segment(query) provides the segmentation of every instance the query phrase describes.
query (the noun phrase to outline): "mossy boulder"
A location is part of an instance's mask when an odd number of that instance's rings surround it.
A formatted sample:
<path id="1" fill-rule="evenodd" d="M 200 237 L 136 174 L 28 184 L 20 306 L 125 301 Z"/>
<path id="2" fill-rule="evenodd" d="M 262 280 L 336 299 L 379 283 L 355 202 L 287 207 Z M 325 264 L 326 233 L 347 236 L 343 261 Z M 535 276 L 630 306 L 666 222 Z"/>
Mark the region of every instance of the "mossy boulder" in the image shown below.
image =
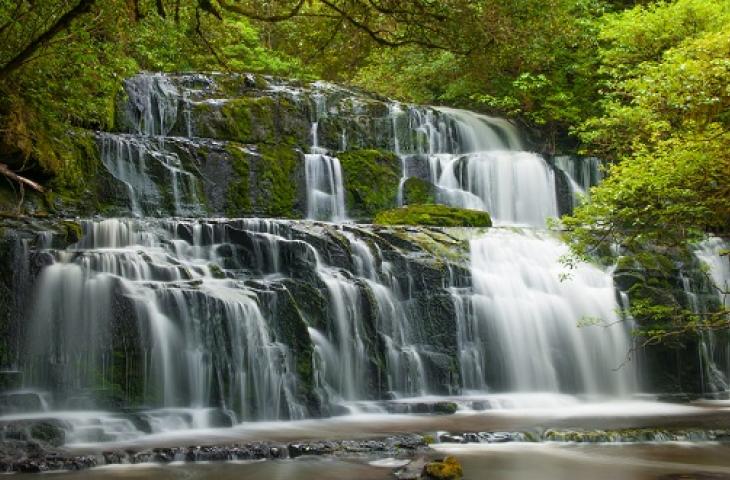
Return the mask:
<path id="1" fill-rule="evenodd" d="M 419 204 L 433 204 L 435 201 L 435 186 L 431 183 L 419 178 L 411 177 L 404 182 L 403 189 L 403 198 L 404 204 L 410 205 Z"/>
<path id="2" fill-rule="evenodd" d="M 461 465 L 455 457 L 451 456 L 447 456 L 442 460 L 436 460 L 425 465 L 423 469 L 422 476 L 425 480 L 460 480 L 463 476 L 463 470 Z"/>
<path id="3" fill-rule="evenodd" d="M 434 412 L 441 414 L 455 414 L 458 409 L 457 403 L 452 402 L 439 402 L 434 405 Z"/>
<path id="4" fill-rule="evenodd" d="M 490 216 L 487 212 L 450 207 L 436 204 L 427 204 L 423 205 L 413 205 L 384 211 L 377 214 L 373 223 L 380 225 L 419 225 L 449 227 L 490 227 L 492 224 Z"/>
<path id="5" fill-rule="evenodd" d="M 379 211 L 394 207 L 396 203 L 401 173 L 400 159 L 394 153 L 381 150 L 372 150 L 368 149 L 343 152 L 338 157 L 342 166 L 348 216 L 357 219 L 372 219 Z"/>

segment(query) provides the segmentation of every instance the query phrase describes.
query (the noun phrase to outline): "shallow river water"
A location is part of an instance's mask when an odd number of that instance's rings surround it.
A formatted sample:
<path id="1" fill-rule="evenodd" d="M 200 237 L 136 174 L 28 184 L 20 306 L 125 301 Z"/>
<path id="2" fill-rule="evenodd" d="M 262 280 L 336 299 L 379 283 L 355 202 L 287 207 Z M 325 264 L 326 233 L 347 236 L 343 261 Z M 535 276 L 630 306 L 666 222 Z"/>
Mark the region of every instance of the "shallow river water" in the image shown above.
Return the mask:
<path id="1" fill-rule="evenodd" d="M 426 433 L 438 438 L 438 432 L 519 431 L 543 432 L 549 428 L 564 430 L 617 430 L 631 428 L 648 428 L 675 431 L 688 428 L 695 432 L 730 429 L 730 404 L 726 402 L 709 402 L 679 405 L 652 401 L 598 402 L 575 401 L 569 397 L 547 396 L 540 402 L 531 401 L 529 407 L 484 411 L 459 410 L 455 415 L 417 415 L 361 414 L 325 419 L 288 422 L 251 422 L 227 429 L 191 430 L 152 435 L 126 442 L 66 445 L 74 454 L 97 453 L 106 450 L 140 449 L 170 446 L 231 444 L 258 441 L 286 442 L 302 440 L 381 438 L 390 434 L 404 432 Z M 453 455 L 463 464 L 465 480 L 492 479 L 544 480 L 577 479 L 603 480 L 616 479 L 730 479 L 730 444 L 710 441 L 695 437 L 695 441 L 666 441 L 635 443 L 618 443 L 522 442 L 469 444 L 435 443 L 426 455 L 434 458 Z M 351 458 L 311 457 L 278 460 L 214 463 L 184 463 L 103 466 L 82 472 L 62 472 L 51 474 L 58 479 L 222 479 L 361 480 L 392 479 L 402 460 L 365 455 Z M 519 404 L 520 398 L 510 397 Z"/>

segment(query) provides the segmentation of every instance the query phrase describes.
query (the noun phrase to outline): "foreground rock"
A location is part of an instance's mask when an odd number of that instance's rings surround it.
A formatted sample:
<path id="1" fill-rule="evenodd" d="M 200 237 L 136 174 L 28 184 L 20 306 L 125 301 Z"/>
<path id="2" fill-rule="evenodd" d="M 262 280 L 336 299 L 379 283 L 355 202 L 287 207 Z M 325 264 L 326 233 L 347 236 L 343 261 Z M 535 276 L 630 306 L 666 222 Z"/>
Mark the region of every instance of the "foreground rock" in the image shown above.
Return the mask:
<path id="1" fill-rule="evenodd" d="M 463 476 L 463 472 L 461 464 L 452 456 L 448 456 L 441 460 L 437 460 L 426 464 L 423 469 L 422 474 L 422 478 L 425 480 L 460 480 Z"/>
<path id="2" fill-rule="evenodd" d="M 137 451 L 133 449 L 117 450 L 110 450 L 88 455 L 76 455 L 64 449 L 55 447 L 49 443 L 33 439 L 27 440 L 5 440 L 0 443 L 0 472 L 36 473 L 61 470 L 79 470 L 103 465 L 122 464 L 169 463 L 174 461 L 197 462 L 216 462 L 254 460 L 272 460 L 308 456 L 330 456 L 344 458 L 389 458 L 410 459 L 426 452 L 428 448 L 425 437 L 413 434 L 393 436 L 385 438 L 361 441 L 347 440 L 332 441 L 328 440 L 285 443 L 259 442 L 213 446 L 183 446 L 146 449 Z"/>

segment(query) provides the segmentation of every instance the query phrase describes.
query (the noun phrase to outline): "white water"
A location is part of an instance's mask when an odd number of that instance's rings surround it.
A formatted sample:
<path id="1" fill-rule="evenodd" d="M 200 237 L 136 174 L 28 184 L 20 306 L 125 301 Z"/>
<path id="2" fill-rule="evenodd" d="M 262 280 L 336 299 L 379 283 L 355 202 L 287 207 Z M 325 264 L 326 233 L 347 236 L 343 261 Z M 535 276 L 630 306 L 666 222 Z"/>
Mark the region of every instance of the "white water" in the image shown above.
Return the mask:
<path id="1" fill-rule="evenodd" d="M 589 265 L 581 265 L 568 280 L 561 281 L 562 266 L 557 259 L 568 251 L 560 242 L 546 234 L 493 229 L 484 236 L 471 242 L 471 270 L 474 287 L 460 316 L 461 366 L 466 389 L 480 389 L 485 387 L 481 380 L 492 378 L 500 391 L 535 391 L 605 393 L 619 396 L 634 393 L 637 389 L 634 365 L 626 360 L 631 347 L 628 325 L 619 321 L 616 313 L 618 309 L 611 274 Z M 587 320 L 600 322 L 601 326 L 578 326 Z"/>
<path id="2" fill-rule="evenodd" d="M 711 279 L 717 289 L 717 293 L 724 305 L 730 307 L 730 257 L 727 253 L 730 249 L 730 243 L 718 237 L 711 237 L 700 244 L 695 252 L 696 256 L 707 265 Z"/>
<path id="3" fill-rule="evenodd" d="M 710 330 L 701 332 L 701 341 L 699 347 L 703 390 L 716 393 L 730 391 L 730 341 L 725 333 Z M 718 303 L 726 308 L 730 308 L 730 258 L 726 253 L 730 248 L 730 243 L 718 237 L 711 237 L 698 244 L 694 254 L 703 263 L 710 281 L 710 297 L 715 296 Z M 704 311 L 705 307 L 698 299 L 688 279 L 684 279 L 684 289 L 693 311 L 698 312 Z"/>
<path id="4" fill-rule="evenodd" d="M 437 188 L 437 201 L 457 207 L 488 211 L 497 225 L 525 225 L 544 227 L 547 219 L 558 216 L 555 174 L 542 156 L 526 151 L 519 132 L 515 126 L 506 120 L 462 110 L 440 107 L 429 109 L 410 108 L 406 113 L 398 103 L 390 105 L 389 118 L 392 125 L 394 150 L 402 160 L 402 174 L 398 198 L 399 204 L 403 203 L 403 186 L 410 173 L 408 167 L 409 158 L 427 162 L 428 178 Z M 409 142 L 414 132 L 423 141 Z"/>
<path id="5" fill-rule="evenodd" d="M 317 220 L 327 220 L 340 222 L 346 220 L 344 186 L 341 165 L 337 157 L 329 155 L 326 149 L 321 148 L 319 144 L 319 120 L 327 115 L 326 106 L 326 97 L 324 93 L 317 92 L 313 95 L 314 107 L 314 118 L 311 128 L 311 143 L 310 153 L 305 154 L 305 168 L 307 199 L 307 218 Z"/>
<path id="6" fill-rule="evenodd" d="M 489 212 L 496 225 L 520 225 L 545 226 L 545 221 L 549 218 L 558 216 L 554 174 L 541 156 L 529 152 L 497 150 L 459 156 L 447 154 L 433 155 L 429 158 L 434 178 L 438 178 L 439 200 L 449 205 Z"/>

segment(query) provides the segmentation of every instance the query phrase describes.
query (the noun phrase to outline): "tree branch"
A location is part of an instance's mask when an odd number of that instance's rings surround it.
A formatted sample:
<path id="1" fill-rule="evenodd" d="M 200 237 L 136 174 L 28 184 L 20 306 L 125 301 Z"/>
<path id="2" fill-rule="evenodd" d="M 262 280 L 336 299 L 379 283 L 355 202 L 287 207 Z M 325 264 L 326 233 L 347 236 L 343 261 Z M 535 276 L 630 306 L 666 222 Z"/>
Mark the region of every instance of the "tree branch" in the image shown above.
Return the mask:
<path id="1" fill-rule="evenodd" d="M 0 174 L 1 174 L 19 183 L 21 186 L 26 185 L 35 190 L 42 193 L 46 190 L 41 186 L 41 185 L 31 180 L 21 176 L 12 171 L 7 165 L 0 163 Z"/>
<path id="2" fill-rule="evenodd" d="M 89 11 L 97 0 L 80 0 L 77 5 L 57 20 L 53 25 L 25 47 L 22 51 L 0 68 L 0 81 L 5 79 L 24 64 L 26 60 L 32 56 L 34 52 L 43 46 L 59 33 L 68 28 L 74 19 Z"/>
<path id="3" fill-rule="evenodd" d="M 295 6 L 290 11 L 283 14 L 275 15 L 262 15 L 246 9 L 238 5 L 234 5 L 229 3 L 224 0 L 220 0 L 218 2 L 222 9 L 245 16 L 246 17 L 255 20 L 274 23 L 288 20 L 298 15 L 304 5 L 305 0 L 299 0 Z"/>

